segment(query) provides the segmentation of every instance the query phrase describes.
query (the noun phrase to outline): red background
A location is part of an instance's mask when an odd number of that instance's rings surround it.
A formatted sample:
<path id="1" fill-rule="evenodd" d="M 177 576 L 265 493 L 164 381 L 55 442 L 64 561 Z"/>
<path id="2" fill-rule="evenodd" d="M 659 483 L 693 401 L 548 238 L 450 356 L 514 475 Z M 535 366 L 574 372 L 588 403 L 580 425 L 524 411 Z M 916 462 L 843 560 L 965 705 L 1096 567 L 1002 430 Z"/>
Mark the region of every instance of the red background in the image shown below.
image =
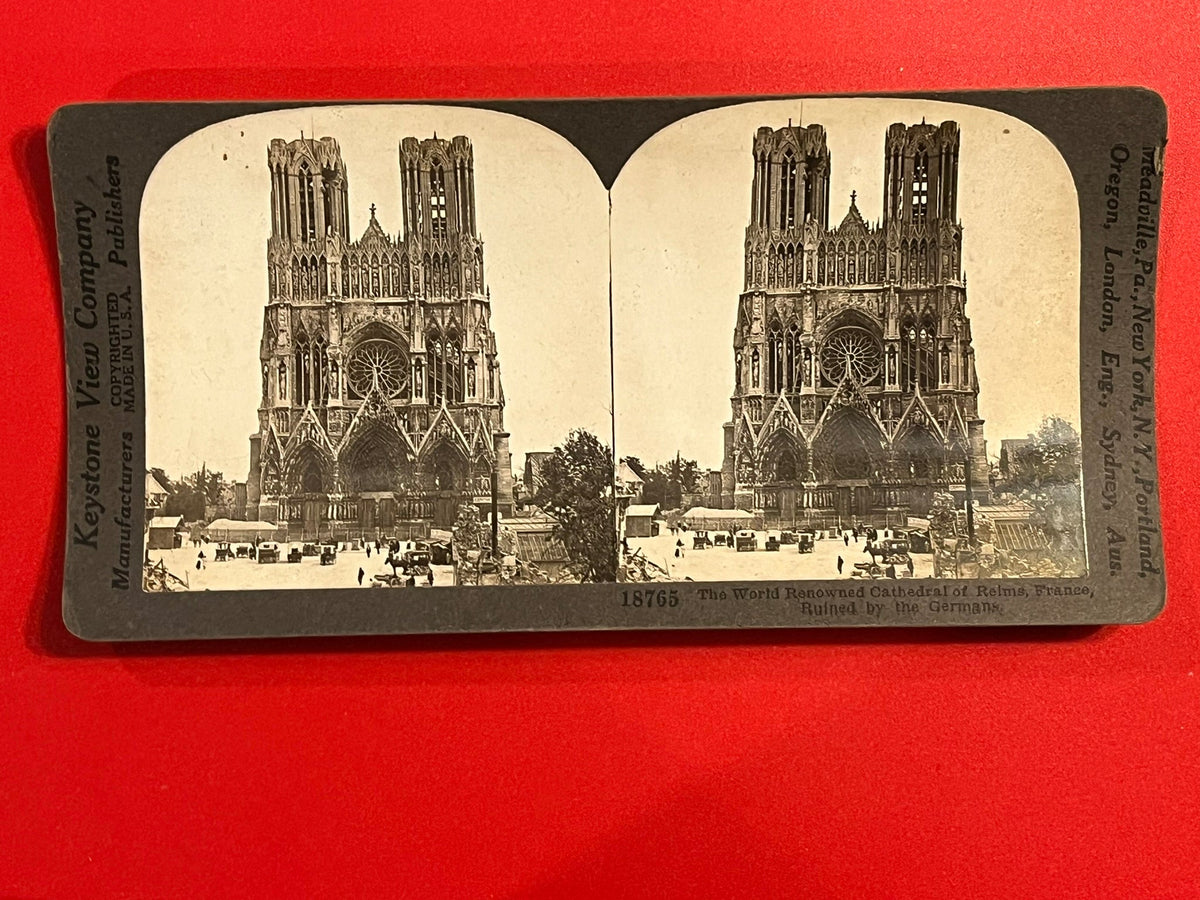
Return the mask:
<path id="1" fill-rule="evenodd" d="M 642 2 L 589 11 L 540 0 L 510 10 L 494 4 L 217 1 L 189 10 L 165 1 L 121 6 L 48 0 L 10 7 L 1 33 L 5 306 L 4 537 L 0 553 L 0 894 L 17 897 L 358 895 L 413 896 L 1200 897 L 1200 672 L 1194 581 L 1196 518 L 1196 223 L 1200 221 L 1197 18 L 1193 2 L 1000 4 L 937 0 L 914 7 L 750 4 Z M 61 575 L 64 385 L 44 124 L 57 105 L 80 100 L 642 95 L 952 89 L 956 88 L 1144 84 L 1165 96 L 1170 116 L 1158 300 L 1158 403 L 1164 527 L 1171 588 L 1166 612 L 1150 626 L 1085 629 L 486 636 L 134 646 L 86 645 L 65 633 L 57 614 Z"/>

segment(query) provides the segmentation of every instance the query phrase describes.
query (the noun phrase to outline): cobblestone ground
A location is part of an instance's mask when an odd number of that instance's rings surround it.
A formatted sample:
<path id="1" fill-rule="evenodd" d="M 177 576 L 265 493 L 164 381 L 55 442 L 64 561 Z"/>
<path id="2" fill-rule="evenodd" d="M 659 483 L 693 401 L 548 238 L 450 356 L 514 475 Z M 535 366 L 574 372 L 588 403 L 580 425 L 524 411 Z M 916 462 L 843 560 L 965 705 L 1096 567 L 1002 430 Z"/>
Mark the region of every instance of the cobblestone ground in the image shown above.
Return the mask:
<path id="1" fill-rule="evenodd" d="M 728 547 L 717 547 L 701 550 L 692 549 L 693 533 L 686 532 L 676 535 L 665 532 L 653 538 L 629 538 L 628 543 L 631 551 L 640 549 L 647 558 L 666 569 L 674 580 L 714 581 L 767 580 L 799 580 L 851 578 L 857 563 L 869 562 L 871 558 L 864 550 L 865 542 L 861 536 L 857 542 L 851 536 L 848 546 L 841 537 L 817 540 L 812 553 L 799 553 L 797 545 L 782 545 L 778 551 L 763 550 L 768 532 L 758 532 L 758 550 L 740 552 Z M 931 554 L 913 554 L 914 578 L 928 578 L 933 576 L 933 559 Z M 677 541 L 683 541 L 683 556 L 679 559 L 674 556 Z M 906 567 L 897 567 L 897 577 L 909 578 Z M 838 556 L 843 558 L 843 570 L 840 577 L 837 568 Z"/>

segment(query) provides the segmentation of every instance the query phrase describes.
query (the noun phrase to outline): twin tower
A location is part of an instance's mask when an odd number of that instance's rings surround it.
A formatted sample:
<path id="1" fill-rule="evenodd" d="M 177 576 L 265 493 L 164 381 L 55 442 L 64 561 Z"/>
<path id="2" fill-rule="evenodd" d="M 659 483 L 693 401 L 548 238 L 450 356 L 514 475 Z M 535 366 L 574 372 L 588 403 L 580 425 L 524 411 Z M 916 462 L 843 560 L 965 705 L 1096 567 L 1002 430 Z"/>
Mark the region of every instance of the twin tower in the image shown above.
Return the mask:
<path id="1" fill-rule="evenodd" d="M 401 234 L 386 234 L 370 205 L 368 225 L 358 238 L 351 237 L 349 176 L 338 144 L 332 137 L 271 140 L 266 154 L 270 179 L 271 233 L 266 245 L 268 293 L 260 349 L 262 382 L 258 432 L 252 436 L 247 503 L 260 519 L 287 524 L 289 538 L 424 537 L 432 527 L 450 528 L 463 502 L 507 512 L 512 507 L 512 481 L 496 340 L 490 325 L 491 303 L 483 272 L 483 245 L 477 230 L 473 149 L 468 137 L 436 138 L 405 137 L 399 144 Z"/>
<path id="2" fill-rule="evenodd" d="M 759 128 L 754 136 L 750 218 L 745 235 L 745 274 L 734 333 L 734 386 L 731 421 L 725 425 L 721 504 L 760 512 L 768 526 L 830 527 L 851 523 L 905 525 L 908 515 L 925 516 L 936 493 L 987 495 L 987 466 L 962 263 L 962 226 L 957 213 L 960 133 L 955 121 L 889 126 L 884 139 L 882 219 L 870 224 L 859 213 L 854 192 L 841 224 L 829 226 L 831 156 L 822 125 Z"/>

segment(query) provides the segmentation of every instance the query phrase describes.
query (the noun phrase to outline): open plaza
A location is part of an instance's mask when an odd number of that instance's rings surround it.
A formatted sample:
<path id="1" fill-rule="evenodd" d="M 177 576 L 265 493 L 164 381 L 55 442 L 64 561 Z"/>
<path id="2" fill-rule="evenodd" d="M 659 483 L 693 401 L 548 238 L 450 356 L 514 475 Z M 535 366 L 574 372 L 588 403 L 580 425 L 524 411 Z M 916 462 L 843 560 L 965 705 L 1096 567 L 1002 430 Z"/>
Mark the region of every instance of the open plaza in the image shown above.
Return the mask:
<path id="1" fill-rule="evenodd" d="M 756 531 L 756 550 L 739 551 L 730 546 L 713 546 L 702 549 L 694 549 L 695 532 L 682 530 L 674 534 L 664 528 L 656 537 L 626 538 L 630 553 L 640 553 L 650 562 L 666 571 L 671 580 L 715 581 L 849 579 L 856 577 L 856 564 L 872 562 L 865 538 L 861 533 L 856 539 L 850 532 L 829 535 L 814 541 L 811 552 L 799 553 L 798 544 L 781 544 L 777 551 L 765 550 L 769 532 Z M 907 566 L 895 565 L 897 578 L 929 578 L 933 576 L 933 558 L 931 553 L 910 553 L 914 571 L 910 577 Z M 839 557 L 842 561 L 841 573 L 837 570 Z"/>
<path id="2" fill-rule="evenodd" d="M 339 551 L 333 563 L 322 565 L 319 556 L 305 556 L 297 563 L 286 562 L 286 544 L 283 558 L 274 563 L 262 563 L 246 557 L 238 557 L 218 562 L 214 559 L 216 544 L 211 541 L 195 548 L 189 541 L 184 547 L 149 551 L 150 564 L 164 563 L 168 571 L 185 581 L 190 590 L 253 590 L 276 589 L 351 588 L 380 585 L 375 576 L 392 574 L 392 568 L 386 564 L 387 556 L 386 547 L 382 554 L 372 551 L 369 558 L 365 549 Z M 454 582 L 453 565 L 432 565 L 433 587 L 453 586 Z M 429 587 L 428 577 L 418 578 L 417 587 Z M 196 566 L 201 550 L 205 553 L 200 568 Z M 360 586 L 359 570 L 364 571 Z"/>

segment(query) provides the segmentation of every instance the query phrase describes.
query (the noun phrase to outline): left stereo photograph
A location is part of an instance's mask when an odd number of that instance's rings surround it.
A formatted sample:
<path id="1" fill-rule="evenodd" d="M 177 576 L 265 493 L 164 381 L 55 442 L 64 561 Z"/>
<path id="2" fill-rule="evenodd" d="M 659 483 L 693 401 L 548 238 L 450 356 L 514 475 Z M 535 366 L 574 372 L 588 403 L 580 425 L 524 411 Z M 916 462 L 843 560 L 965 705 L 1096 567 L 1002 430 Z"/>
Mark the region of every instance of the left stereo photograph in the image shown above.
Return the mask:
<path id="1" fill-rule="evenodd" d="M 574 582 L 615 579 L 606 245 L 608 196 L 588 162 L 565 140 L 537 123 L 487 110 L 400 106 L 279 111 L 240 117 L 202 128 L 173 146 L 154 167 L 140 207 L 142 306 L 145 339 L 148 584 L 163 589 L 210 590 Z M 595 506 L 589 531 L 562 535 L 548 511 L 590 488 Z M 514 457 L 538 466 L 543 498 L 534 512 L 513 472 Z"/>

